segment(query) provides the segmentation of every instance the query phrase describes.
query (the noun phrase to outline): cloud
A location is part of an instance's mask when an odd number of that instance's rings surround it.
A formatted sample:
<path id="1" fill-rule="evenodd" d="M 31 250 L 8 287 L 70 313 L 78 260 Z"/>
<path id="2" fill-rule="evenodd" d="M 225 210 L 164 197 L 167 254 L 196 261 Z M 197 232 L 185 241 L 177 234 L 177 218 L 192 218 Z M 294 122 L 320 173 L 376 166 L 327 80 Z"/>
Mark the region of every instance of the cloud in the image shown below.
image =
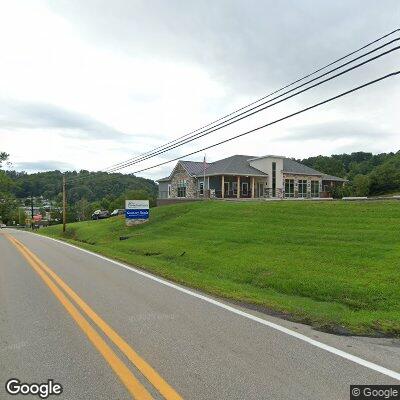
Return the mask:
<path id="1" fill-rule="evenodd" d="M 53 10 L 74 23 L 86 39 L 96 44 L 100 42 L 114 51 L 154 59 L 173 59 L 177 62 L 188 62 L 205 67 L 218 80 L 235 90 L 241 90 L 253 96 L 277 87 L 333 60 L 369 41 L 398 27 L 399 0 L 386 0 L 385 11 L 375 0 L 362 0 L 327 2 L 317 2 L 313 0 L 264 1 L 250 0 L 245 2 L 240 0 L 202 1 L 156 0 L 149 2 L 145 0 L 118 0 L 111 2 L 107 0 L 88 0 L 84 2 L 62 0 L 48 3 Z"/>
<path id="2" fill-rule="evenodd" d="M 73 170 L 75 169 L 73 165 L 69 163 L 51 160 L 43 160 L 39 161 L 20 162 L 14 163 L 12 168 L 17 170 L 33 172 L 44 171 L 58 170 L 62 171 Z"/>
<path id="3" fill-rule="evenodd" d="M 0 114 L 0 128 L 7 129 L 16 129 L 20 128 L 31 129 L 54 129 L 61 130 L 63 135 L 83 138 L 100 140 L 104 139 L 109 140 L 126 140 L 130 136 L 122 132 L 89 116 L 73 111 L 62 108 L 55 105 L 43 103 L 26 102 L 11 100 L 1 100 L 0 105 L 1 109 Z"/>
<path id="4" fill-rule="evenodd" d="M 400 4 L 399 0 L 386 0 L 385 7 L 375 0 L 338 0 L 334 2 L 255 0 L 184 1 L 108 0 L 42 0 L 36 4 L 9 2 L 0 15 L 0 43 L 2 50 L 0 69 L 1 94 L 14 101 L 0 99 L 0 145 L 17 161 L 35 160 L 46 142 L 46 154 L 54 159 L 67 160 L 80 168 L 96 170 L 144 152 L 197 128 L 340 57 L 398 26 Z M 258 154 L 275 153 L 299 157 L 335 152 L 341 145 L 350 151 L 366 150 L 393 151 L 399 140 L 399 79 L 390 79 L 247 137 L 207 151 L 207 155 L 216 159 L 239 153 Z M 168 159 L 218 141 L 227 135 L 234 135 L 314 103 L 396 69 L 398 53 L 394 53 L 352 73 L 310 91 L 257 115 L 163 156 Z M 163 175 L 168 165 L 142 174 Z M 141 168 L 142 164 L 122 170 L 126 172 Z M 158 163 L 153 159 L 143 166 Z M 282 132 L 279 141 L 274 132 Z"/>
<path id="5" fill-rule="evenodd" d="M 339 120 L 337 121 L 333 121 L 297 127 L 290 130 L 290 133 L 274 138 L 275 141 L 282 140 L 299 141 L 320 140 L 329 141 L 341 139 L 356 140 L 364 140 L 368 141 L 372 139 L 381 139 L 383 134 L 387 137 L 395 135 L 395 132 L 391 132 L 384 129 L 371 123 L 367 123 L 360 121 Z"/>

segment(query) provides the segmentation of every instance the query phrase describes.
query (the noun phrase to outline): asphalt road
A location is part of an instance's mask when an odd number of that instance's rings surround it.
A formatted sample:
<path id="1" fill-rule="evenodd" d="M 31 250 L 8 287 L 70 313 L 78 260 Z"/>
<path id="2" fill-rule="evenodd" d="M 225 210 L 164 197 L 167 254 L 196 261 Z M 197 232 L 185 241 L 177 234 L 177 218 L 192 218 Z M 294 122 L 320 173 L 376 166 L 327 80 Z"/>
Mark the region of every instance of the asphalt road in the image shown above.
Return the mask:
<path id="1" fill-rule="evenodd" d="M 5 229 L 0 232 L 0 399 L 27 399 L 31 396 L 11 396 L 5 392 L 5 383 L 9 378 L 19 378 L 22 382 L 39 383 L 52 379 L 63 386 L 63 394 L 53 399 L 129 399 L 133 398 L 236 399 L 349 399 L 349 384 L 400 384 L 400 342 L 392 339 L 341 337 L 314 331 L 308 327 L 228 305 L 204 298 L 197 292 L 181 289 L 89 253 L 50 239 L 24 232 Z"/>

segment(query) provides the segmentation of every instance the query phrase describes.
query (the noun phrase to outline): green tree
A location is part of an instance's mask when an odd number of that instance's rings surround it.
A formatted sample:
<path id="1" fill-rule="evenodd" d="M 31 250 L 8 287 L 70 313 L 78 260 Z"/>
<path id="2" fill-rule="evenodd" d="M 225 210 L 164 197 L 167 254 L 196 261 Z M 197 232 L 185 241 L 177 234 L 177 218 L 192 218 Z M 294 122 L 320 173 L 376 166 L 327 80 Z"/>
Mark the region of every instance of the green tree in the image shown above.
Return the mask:
<path id="1" fill-rule="evenodd" d="M 389 193 L 393 192 L 400 191 L 400 153 L 395 157 L 391 158 L 375 169 L 373 171 L 370 175 L 370 190 L 371 194 L 378 194 Z"/>
<path id="2" fill-rule="evenodd" d="M 7 224 L 11 224 L 15 219 L 15 215 L 17 211 L 17 202 L 14 196 L 11 192 L 13 185 L 13 181 L 8 177 L 4 171 L 0 170 L 0 219 L 3 223 Z M 0 169 L 4 161 L 8 160 L 9 155 L 4 152 L 0 152 Z"/>
<path id="3" fill-rule="evenodd" d="M 19 208 L 18 211 L 18 223 L 21 225 L 25 225 L 26 221 L 26 217 L 27 219 L 25 212 L 23 208 Z"/>
<path id="4" fill-rule="evenodd" d="M 9 156 L 10 155 L 5 152 L 0 152 L 0 168 L 2 168 L 2 163 L 7 161 L 9 157 Z"/>
<path id="5" fill-rule="evenodd" d="M 369 194 L 370 180 L 369 176 L 365 175 L 356 175 L 353 180 L 352 183 L 353 191 L 353 195 L 361 197 L 370 195 Z"/>

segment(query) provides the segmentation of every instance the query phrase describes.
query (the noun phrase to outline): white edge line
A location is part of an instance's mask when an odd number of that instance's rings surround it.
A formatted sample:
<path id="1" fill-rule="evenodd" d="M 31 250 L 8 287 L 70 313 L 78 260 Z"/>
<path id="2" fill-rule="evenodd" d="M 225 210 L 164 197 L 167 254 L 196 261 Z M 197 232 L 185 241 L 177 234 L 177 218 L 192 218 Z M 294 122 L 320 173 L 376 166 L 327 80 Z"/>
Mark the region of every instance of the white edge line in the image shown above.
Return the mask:
<path id="1" fill-rule="evenodd" d="M 114 264 L 164 285 L 175 289 L 184 293 L 200 299 L 231 312 L 269 327 L 273 329 L 299 339 L 316 347 L 324 350 L 365 367 L 393 378 L 400 381 L 400 373 L 394 371 L 363 359 L 331 346 L 310 338 L 307 336 L 277 324 L 255 316 L 204 295 L 197 293 L 168 281 L 145 272 L 136 268 L 111 259 L 104 256 L 63 241 L 46 236 L 26 231 L 20 231 L 44 238 L 66 245 Z"/>

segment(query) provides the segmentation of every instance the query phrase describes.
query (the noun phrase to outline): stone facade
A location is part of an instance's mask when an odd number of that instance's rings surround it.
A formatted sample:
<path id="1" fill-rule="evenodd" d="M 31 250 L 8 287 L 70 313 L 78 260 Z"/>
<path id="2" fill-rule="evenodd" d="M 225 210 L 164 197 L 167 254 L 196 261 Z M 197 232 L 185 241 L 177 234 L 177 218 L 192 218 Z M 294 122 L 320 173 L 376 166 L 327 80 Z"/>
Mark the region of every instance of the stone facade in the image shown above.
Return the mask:
<path id="1" fill-rule="evenodd" d="M 195 198 L 197 193 L 196 179 L 190 176 L 182 165 L 178 163 L 172 175 L 171 180 L 171 193 L 169 197 L 174 198 L 178 197 L 178 185 L 180 180 L 186 180 L 186 198 Z"/>
<path id="2" fill-rule="evenodd" d="M 284 173 L 283 176 L 283 186 L 282 197 L 285 197 L 285 179 L 293 179 L 294 181 L 294 196 L 295 198 L 299 197 L 298 194 L 298 181 L 301 180 L 306 180 L 307 182 L 307 198 L 311 198 L 311 181 L 318 181 L 319 183 L 319 193 L 321 193 L 322 189 L 322 178 L 317 176 L 290 174 Z"/>

